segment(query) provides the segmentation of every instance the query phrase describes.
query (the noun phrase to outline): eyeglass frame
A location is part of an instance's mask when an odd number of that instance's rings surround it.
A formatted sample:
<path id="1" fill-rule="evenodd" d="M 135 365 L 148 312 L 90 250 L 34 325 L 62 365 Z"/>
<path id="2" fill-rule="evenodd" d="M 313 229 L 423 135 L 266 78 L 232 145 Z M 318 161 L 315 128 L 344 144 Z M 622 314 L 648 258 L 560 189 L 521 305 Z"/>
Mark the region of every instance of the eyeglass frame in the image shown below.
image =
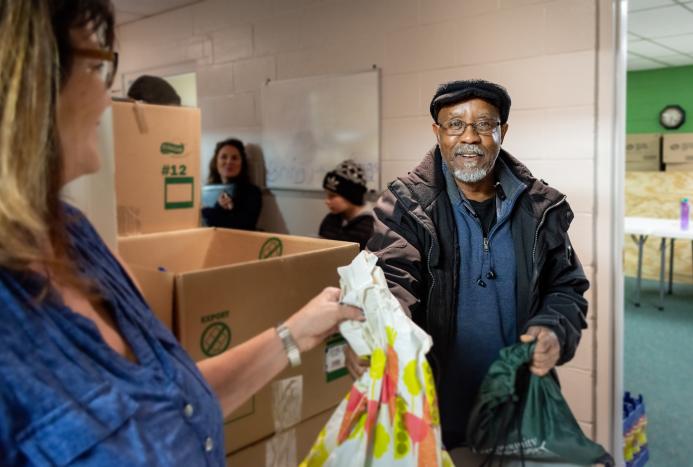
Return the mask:
<path id="1" fill-rule="evenodd" d="M 112 87 L 117 70 L 118 64 L 118 53 L 112 50 L 98 49 L 93 49 L 75 48 L 73 51 L 75 55 L 88 58 L 98 59 L 110 62 L 113 64 L 109 75 L 106 76 L 104 82 L 108 90 Z"/>
<path id="2" fill-rule="evenodd" d="M 454 136 L 460 136 L 464 134 L 469 126 L 471 126 L 476 134 L 486 136 L 492 135 L 496 128 L 500 127 L 502 122 L 496 121 L 491 129 L 487 131 L 479 131 L 478 125 L 484 123 L 491 123 L 491 120 L 480 120 L 475 122 L 469 123 L 465 122 L 459 118 L 454 117 L 441 124 L 436 122 L 435 125 L 444 130 L 447 135 Z M 450 128 L 445 126 L 449 122 L 457 120 L 464 125 L 460 131 L 450 132 Z"/>

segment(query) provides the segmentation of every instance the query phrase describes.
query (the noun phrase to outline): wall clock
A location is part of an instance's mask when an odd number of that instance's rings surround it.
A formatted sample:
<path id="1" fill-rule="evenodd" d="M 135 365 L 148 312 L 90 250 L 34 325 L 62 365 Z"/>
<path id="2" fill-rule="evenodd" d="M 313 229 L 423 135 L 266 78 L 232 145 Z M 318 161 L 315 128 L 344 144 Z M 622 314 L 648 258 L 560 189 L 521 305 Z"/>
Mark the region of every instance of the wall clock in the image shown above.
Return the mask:
<path id="1" fill-rule="evenodd" d="M 677 129 L 682 126 L 685 121 L 685 110 L 681 106 L 677 105 L 668 105 L 660 111 L 659 118 L 660 125 L 666 129 Z"/>

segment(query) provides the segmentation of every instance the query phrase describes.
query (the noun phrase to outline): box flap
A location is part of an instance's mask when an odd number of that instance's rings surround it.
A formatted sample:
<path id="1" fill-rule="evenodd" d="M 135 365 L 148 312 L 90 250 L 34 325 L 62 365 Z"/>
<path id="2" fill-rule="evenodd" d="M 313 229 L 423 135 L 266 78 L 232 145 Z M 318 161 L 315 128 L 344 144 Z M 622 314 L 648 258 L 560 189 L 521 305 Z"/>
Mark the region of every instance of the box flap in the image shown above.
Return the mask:
<path id="1" fill-rule="evenodd" d="M 231 264 L 289 256 L 306 252 L 329 249 L 352 244 L 348 242 L 341 242 L 317 238 L 255 232 L 239 230 L 215 228 L 214 233 L 204 263 L 206 267 L 216 267 Z"/>
<path id="2" fill-rule="evenodd" d="M 175 273 L 197 270 L 203 268 L 208 249 L 213 236 L 213 229 L 202 228 L 142 235 L 118 238 L 118 250 L 121 257 L 130 265 L 137 265 L 155 270 L 162 268 L 167 271 Z"/>

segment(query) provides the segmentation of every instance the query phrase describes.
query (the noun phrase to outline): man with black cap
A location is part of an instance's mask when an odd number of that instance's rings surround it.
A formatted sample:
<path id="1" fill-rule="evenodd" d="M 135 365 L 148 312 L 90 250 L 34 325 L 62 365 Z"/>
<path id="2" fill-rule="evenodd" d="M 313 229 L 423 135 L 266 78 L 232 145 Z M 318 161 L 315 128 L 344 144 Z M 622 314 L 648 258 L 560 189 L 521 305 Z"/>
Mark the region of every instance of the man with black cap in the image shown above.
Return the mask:
<path id="1" fill-rule="evenodd" d="M 566 232 L 573 215 L 564 195 L 532 176 L 529 170 L 500 146 L 507 132 L 511 99 L 503 87 L 480 79 L 445 83 L 438 88 L 431 102 L 432 129 L 438 143 L 411 173 L 390 183 L 375 207 L 375 228 L 367 249 L 378 255 L 392 292 L 417 324 L 433 336 L 434 347 L 428 357 L 436 373 L 444 444 L 459 462 L 470 461 L 470 454 L 454 448 L 465 446 L 466 426 L 472 404 L 482 379 L 501 348 L 519 341 L 537 340 L 531 371 L 542 376 L 573 357 L 586 321 L 587 302 L 583 296 L 589 285 Z M 348 365 L 353 374 L 360 374 L 365 366 L 350 353 Z"/>

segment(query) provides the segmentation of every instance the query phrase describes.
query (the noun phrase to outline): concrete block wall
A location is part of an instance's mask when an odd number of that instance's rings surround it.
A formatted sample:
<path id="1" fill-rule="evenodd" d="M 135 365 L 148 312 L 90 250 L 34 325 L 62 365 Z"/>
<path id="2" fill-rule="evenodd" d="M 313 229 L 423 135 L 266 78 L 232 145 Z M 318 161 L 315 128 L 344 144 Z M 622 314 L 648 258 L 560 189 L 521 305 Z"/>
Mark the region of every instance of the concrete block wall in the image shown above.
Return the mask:
<path id="1" fill-rule="evenodd" d="M 505 148 L 527 164 L 536 175 L 566 193 L 576 215 L 571 230 L 574 247 L 590 276 L 594 275 L 595 167 L 595 126 L 597 83 L 597 2 L 593 0 L 208 0 L 118 28 L 122 72 L 126 74 L 167 70 L 196 71 L 198 86 L 198 103 L 202 111 L 202 166 L 204 174 L 215 141 L 233 134 L 248 143 L 261 145 L 260 87 L 269 79 L 274 80 L 363 71 L 375 65 L 381 69 L 381 186 L 412 169 L 434 142 L 427 106 L 437 84 L 451 79 L 484 78 L 506 85 L 513 100 Z M 321 194 L 276 190 L 265 195 L 268 208 L 261 219 L 263 227 L 314 236 L 325 212 Z M 561 371 L 564 391 L 581 424 L 591 435 L 595 419 L 594 362 L 595 332 L 586 331 L 576 358 Z M 590 326 L 594 326 L 596 310 L 590 309 Z"/>

